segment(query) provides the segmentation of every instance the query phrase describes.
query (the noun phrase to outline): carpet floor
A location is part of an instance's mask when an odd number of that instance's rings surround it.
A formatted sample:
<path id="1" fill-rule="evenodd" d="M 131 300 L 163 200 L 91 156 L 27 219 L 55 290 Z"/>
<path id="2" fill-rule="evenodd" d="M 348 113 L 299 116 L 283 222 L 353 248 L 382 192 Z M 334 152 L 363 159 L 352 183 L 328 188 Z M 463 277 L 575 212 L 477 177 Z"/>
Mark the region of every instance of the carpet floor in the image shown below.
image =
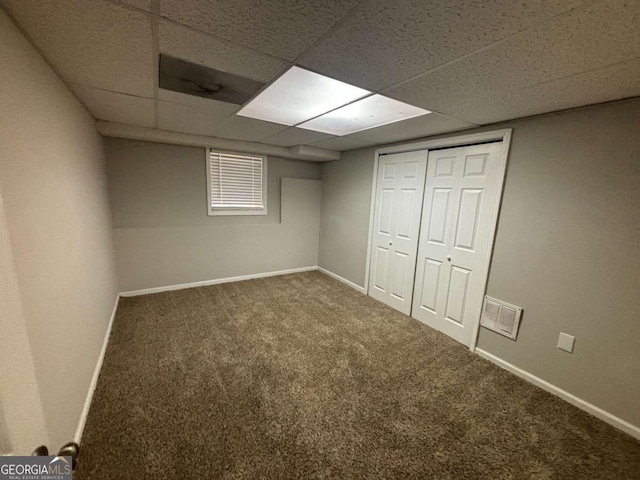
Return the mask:
<path id="1" fill-rule="evenodd" d="M 571 479 L 640 479 L 640 442 L 546 392 L 489 363 L 442 334 L 318 272 L 309 272 L 121 299 L 84 434 L 76 479 L 214 479 L 298 478 Z"/>

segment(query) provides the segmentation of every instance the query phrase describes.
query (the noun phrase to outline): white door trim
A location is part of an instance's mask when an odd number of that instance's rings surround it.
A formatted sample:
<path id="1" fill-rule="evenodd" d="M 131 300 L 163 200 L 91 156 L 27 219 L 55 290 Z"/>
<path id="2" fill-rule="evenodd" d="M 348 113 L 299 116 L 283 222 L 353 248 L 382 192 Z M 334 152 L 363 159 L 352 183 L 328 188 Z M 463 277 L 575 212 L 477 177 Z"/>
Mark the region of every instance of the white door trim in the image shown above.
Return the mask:
<path id="1" fill-rule="evenodd" d="M 501 154 L 498 160 L 499 164 L 499 182 L 498 189 L 500 193 L 496 198 L 496 203 L 493 208 L 491 223 L 489 245 L 485 260 L 487 266 L 485 278 L 482 283 L 483 294 L 486 293 L 490 261 L 493 250 L 495 235 L 504 185 L 506 167 L 512 133 L 512 129 L 501 129 L 473 134 L 415 142 L 380 148 L 375 151 L 370 209 L 369 227 L 364 286 L 365 294 L 369 293 L 369 273 L 370 268 L 376 191 L 377 185 L 377 172 L 380 155 L 407 152 L 419 150 L 432 150 L 438 148 L 456 147 L 494 141 L 502 141 L 503 145 Z M 473 327 L 470 349 L 473 353 L 476 346 L 480 321 L 480 313 L 479 311 Z"/>

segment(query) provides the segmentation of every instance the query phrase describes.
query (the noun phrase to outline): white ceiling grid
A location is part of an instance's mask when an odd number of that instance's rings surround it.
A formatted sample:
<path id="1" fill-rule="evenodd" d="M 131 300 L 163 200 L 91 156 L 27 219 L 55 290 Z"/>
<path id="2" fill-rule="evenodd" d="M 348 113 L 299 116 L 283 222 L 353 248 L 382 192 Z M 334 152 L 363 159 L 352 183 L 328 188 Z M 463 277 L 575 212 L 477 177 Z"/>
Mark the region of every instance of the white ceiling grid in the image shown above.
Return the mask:
<path id="1" fill-rule="evenodd" d="M 483 124 L 640 95 L 640 2 L 633 0 L 393 0 L 127 0 L 0 0 L 2 5 L 97 120 L 283 146 L 308 145 L 324 149 L 345 150 L 459 130 Z M 428 115 L 339 137 L 234 115 L 240 106 L 162 90 L 157 87 L 157 51 L 269 84 L 295 63 L 324 75 L 436 112 Z"/>

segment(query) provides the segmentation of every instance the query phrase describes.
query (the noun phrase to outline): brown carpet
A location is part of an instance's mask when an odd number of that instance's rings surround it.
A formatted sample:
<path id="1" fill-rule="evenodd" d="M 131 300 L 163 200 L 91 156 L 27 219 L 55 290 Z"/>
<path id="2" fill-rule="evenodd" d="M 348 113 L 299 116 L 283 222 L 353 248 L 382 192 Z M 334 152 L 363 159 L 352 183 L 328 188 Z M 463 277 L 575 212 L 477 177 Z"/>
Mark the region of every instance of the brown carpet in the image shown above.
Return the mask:
<path id="1" fill-rule="evenodd" d="M 76 479 L 340 478 L 534 479 L 640 479 L 640 442 L 484 360 L 447 337 L 318 272 L 311 272 L 121 299 L 106 356 L 84 434 Z"/>

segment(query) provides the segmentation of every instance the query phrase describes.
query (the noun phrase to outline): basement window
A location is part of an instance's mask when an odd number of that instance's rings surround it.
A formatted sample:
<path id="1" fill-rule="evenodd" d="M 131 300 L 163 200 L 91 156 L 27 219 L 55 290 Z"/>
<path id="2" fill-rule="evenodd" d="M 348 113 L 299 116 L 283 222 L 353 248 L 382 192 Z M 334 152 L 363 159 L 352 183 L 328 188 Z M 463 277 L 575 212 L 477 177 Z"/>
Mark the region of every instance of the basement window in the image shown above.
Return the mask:
<path id="1" fill-rule="evenodd" d="M 259 155 L 218 151 L 213 149 L 207 149 L 208 212 L 209 216 L 226 215 L 266 215 L 267 211 L 266 199 L 267 187 L 266 178 L 267 156 Z"/>

